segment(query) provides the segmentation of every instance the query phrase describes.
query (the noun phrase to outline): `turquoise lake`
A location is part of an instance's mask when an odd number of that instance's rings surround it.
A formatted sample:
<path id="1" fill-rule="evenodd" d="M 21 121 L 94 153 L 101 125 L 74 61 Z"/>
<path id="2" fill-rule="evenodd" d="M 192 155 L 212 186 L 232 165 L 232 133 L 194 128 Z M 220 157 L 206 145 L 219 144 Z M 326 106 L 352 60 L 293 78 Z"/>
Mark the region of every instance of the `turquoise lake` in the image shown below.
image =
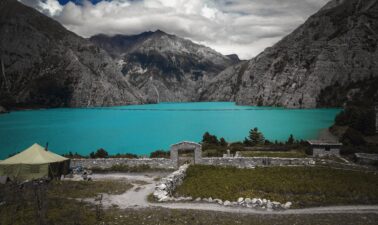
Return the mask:
<path id="1" fill-rule="evenodd" d="M 34 143 L 44 145 L 48 141 L 50 150 L 62 154 L 71 151 L 85 155 L 100 148 L 105 148 L 110 154 L 123 153 L 147 154 L 158 149 L 168 150 L 170 145 L 185 140 L 199 142 L 206 131 L 224 138 L 228 141 L 242 141 L 251 128 L 258 127 L 268 140 L 286 140 L 291 133 L 298 139 L 312 139 L 317 138 L 319 131 L 330 126 L 341 109 L 290 109 L 267 107 L 238 106 L 233 103 L 225 102 L 216 103 L 168 103 L 100 108 L 71 109 L 67 108 L 18 111 L 0 115 L 0 159 L 4 159 L 10 154 L 23 150 Z"/>

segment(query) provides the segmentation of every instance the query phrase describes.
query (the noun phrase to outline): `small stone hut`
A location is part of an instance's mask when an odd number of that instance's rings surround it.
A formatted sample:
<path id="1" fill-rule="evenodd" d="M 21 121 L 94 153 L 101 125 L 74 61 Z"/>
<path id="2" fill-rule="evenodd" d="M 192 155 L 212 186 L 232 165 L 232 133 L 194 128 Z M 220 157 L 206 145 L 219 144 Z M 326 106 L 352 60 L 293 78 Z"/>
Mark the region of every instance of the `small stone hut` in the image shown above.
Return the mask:
<path id="1" fill-rule="evenodd" d="M 324 140 L 309 140 L 308 143 L 310 144 L 312 152 L 313 157 L 333 156 L 339 156 L 340 154 L 340 149 L 342 145 L 341 143 L 337 142 L 328 141 Z"/>

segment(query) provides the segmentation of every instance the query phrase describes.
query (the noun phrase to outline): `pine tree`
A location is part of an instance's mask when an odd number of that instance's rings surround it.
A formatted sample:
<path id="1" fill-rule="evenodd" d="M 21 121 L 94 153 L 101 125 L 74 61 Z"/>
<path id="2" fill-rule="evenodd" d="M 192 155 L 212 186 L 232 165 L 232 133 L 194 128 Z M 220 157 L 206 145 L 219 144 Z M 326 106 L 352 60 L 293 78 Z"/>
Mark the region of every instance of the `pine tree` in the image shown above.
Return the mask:
<path id="1" fill-rule="evenodd" d="M 228 144 L 224 138 L 223 137 L 219 139 L 221 140 L 219 142 L 221 146 L 227 146 Z"/>
<path id="2" fill-rule="evenodd" d="M 294 138 L 292 134 L 291 133 L 287 141 L 287 144 L 291 144 L 289 145 L 294 144 L 295 139 Z"/>
<path id="3" fill-rule="evenodd" d="M 259 131 L 257 127 L 254 127 L 256 128 L 250 130 L 249 134 L 249 138 L 250 142 L 254 145 L 261 144 L 263 143 L 265 139 L 263 134 Z"/>

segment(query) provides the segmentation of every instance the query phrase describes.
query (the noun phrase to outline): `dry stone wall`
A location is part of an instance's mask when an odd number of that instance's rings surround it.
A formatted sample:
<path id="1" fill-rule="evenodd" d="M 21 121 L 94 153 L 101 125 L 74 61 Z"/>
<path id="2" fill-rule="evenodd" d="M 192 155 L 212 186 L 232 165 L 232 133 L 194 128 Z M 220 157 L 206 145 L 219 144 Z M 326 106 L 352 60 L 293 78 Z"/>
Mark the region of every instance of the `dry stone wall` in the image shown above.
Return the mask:
<path id="1" fill-rule="evenodd" d="M 71 162 L 71 167 L 74 167 L 81 166 L 88 169 L 95 168 L 107 169 L 113 167 L 111 166 L 120 165 L 126 165 L 131 167 L 135 167 L 143 165 L 147 165 L 151 167 L 151 168 L 168 169 L 174 169 L 176 165 L 169 159 L 161 158 L 146 158 L 136 159 L 114 158 L 108 158 L 106 159 L 72 159 Z"/>
<path id="2" fill-rule="evenodd" d="M 215 158 L 202 158 L 201 164 L 205 165 L 228 166 L 232 166 L 240 168 L 253 168 L 257 166 L 278 166 L 301 165 L 314 165 L 315 161 L 311 158 L 283 158 L 261 157 L 239 157 L 219 158 L 213 157 Z"/>
<path id="3" fill-rule="evenodd" d="M 231 166 L 241 168 L 253 168 L 257 166 L 279 166 L 302 165 L 314 165 L 315 161 L 311 158 L 282 158 L 260 157 L 231 157 L 219 158 L 216 157 L 212 158 L 201 158 L 201 161 L 196 163 L 204 165 L 227 166 Z M 171 169 L 177 168 L 177 161 L 175 160 L 160 158 L 149 158 L 135 159 L 113 158 L 106 159 L 71 159 L 71 167 L 81 166 L 88 169 L 95 168 L 107 169 L 113 166 L 118 165 L 125 165 L 133 167 L 144 165 L 148 165 L 152 168 L 156 168 Z"/>

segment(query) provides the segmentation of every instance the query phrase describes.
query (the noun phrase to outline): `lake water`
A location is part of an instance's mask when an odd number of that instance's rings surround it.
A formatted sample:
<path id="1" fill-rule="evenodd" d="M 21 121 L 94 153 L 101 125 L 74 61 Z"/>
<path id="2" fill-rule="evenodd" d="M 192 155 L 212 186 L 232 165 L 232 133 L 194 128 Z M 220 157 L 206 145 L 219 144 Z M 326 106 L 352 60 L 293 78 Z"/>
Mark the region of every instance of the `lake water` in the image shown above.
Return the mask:
<path id="1" fill-rule="evenodd" d="M 62 108 L 58 109 L 20 111 L 0 115 L 0 159 L 6 158 L 9 154 L 23 150 L 34 143 L 44 145 L 47 141 L 51 150 L 57 153 L 77 152 L 85 155 L 100 148 L 104 148 L 110 153 L 124 153 L 147 154 L 158 149 L 168 150 L 170 145 L 185 140 L 198 142 L 202 139 L 202 135 L 207 131 L 220 137 L 225 137 L 227 141 L 242 141 L 251 128 L 258 127 L 268 140 L 286 140 L 291 133 L 298 139 L 312 139 L 317 138 L 319 131 L 330 126 L 340 109 L 314 109 L 296 110 L 279 108 L 265 107 L 238 106 L 233 103 L 225 102 L 216 103 L 164 103 L 158 104 L 114 107 L 75 109 Z"/>

